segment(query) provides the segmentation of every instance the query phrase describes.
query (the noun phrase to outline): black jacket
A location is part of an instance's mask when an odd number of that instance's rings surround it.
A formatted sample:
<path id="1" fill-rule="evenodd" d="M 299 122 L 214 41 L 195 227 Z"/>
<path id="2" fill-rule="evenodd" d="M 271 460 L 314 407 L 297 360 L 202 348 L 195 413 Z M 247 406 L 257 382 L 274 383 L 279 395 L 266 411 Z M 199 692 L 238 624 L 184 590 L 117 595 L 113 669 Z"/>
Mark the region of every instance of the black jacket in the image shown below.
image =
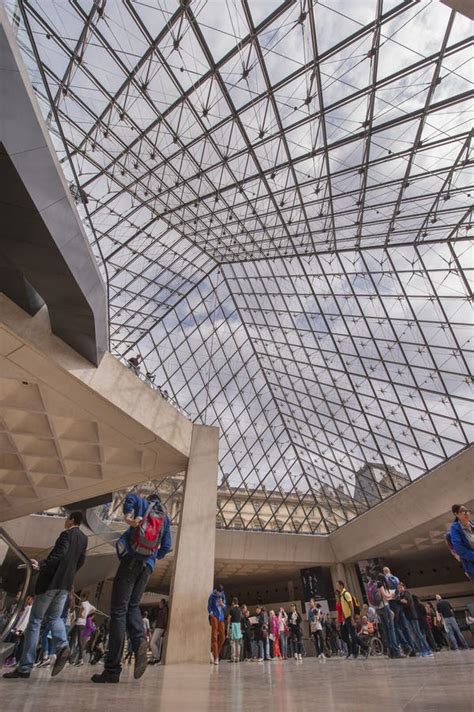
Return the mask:
<path id="1" fill-rule="evenodd" d="M 76 526 L 62 532 L 58 538 L 52 550 L 46 559 L 39 563 L 40 570 L 35 589 L 35 594 L 41 594 L 48 590 L 57 589 L 71 591 L 76 572 L 84 563 L 88 540 L 86 535 Z"/>

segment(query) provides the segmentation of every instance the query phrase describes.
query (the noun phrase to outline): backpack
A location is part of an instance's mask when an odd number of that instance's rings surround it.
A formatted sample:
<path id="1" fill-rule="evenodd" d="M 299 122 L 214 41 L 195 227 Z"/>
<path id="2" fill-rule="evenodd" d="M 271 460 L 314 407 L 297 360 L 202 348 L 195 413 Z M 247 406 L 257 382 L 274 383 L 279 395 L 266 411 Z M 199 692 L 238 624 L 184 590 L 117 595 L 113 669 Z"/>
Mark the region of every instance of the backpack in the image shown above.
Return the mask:
<path id="1" fill-rule="evenodd" d="M 358 598 L 354 595 L 356 594 L 349 594 L 352 598 L 353 607 L 354 611 L 354 615 L 359 615 L 360 613 L 360 604 Z M 345 595 L 344 597 L 347 603 L 347 599 Z M 350 593 L 347 590 L 346 593 Z"/>
<path id="2" fill-rule="evenodd" d="M 135 555 L 147 557 L 155 554 L 160 545 L 163 534 L 165 521 L 165 512 L 162 506 L 155 502 L 151 502 L 139 526 L 132 530 L 130 537 L 130 546 Z"/>
<path id="3" fill-rule="evenodd" d="M 367 593 L 369 604 L 375 607 L 378 607 L 382 601 L 381 596 L 379 589 L 375 580 L 371 580 L 367 586 Z"/>

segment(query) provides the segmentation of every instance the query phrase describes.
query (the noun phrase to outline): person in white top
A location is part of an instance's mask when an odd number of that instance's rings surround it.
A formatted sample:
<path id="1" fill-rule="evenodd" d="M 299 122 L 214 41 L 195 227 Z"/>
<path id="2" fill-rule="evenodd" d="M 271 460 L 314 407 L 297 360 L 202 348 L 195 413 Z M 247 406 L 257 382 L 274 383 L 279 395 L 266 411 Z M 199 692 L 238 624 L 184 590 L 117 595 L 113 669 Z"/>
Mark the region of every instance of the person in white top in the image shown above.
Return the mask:
<path id="1" fill-rule="evenodd" d="M 28 596 L 26 600 L 25 606 L 21 612 L 14 630 L 18 634 L 23 634 L 25 630 L 29 620 L 31 612 L 33 600 L 33 596 Z"/>
<path id="2" fill-rule="evenodd" d="M 70 663 L 73 663 L 77 666 L 83 665 L 83 659 L 85 643 L 83 632 L 87 622 L 87 618 L 94 613 L 96 609 L 94 607 L 88 600 L 88 592 L 84 592 L 81 596 L 81 602 L 79 608 L 79 613 L 72 631 L 71 640 L 71 650 L 73 650 L 76 643 L 78 652 L 76 660 L 71 654 Z"/>
<path id="3" fill-rule="evenodd" d="M 286 611 L 281 607 L 278 613 L 279 633 L 280 651 L 283 659 L 287 659 L 288 655 L 288 617 Z"/>
<path id="4" fill-rule="evenodd" d="M 145 634 L 148 638 L 148 635 L 151 629 L 147 611 L 146 610 L 143 614 L 142 618 Z"/>
<path id="5" fill-rule="evenodd" d="M 15 664 L 21 657 L 23 645 L 23 636 L 29 620 L 33 602 L 33 596 L 28 596 L 26 600 L 25 605 L 20 614 L 15 627 L 11 632 L 12 640 L 15 639 L 15 647 L 11 659 L 12 664 Z"/>

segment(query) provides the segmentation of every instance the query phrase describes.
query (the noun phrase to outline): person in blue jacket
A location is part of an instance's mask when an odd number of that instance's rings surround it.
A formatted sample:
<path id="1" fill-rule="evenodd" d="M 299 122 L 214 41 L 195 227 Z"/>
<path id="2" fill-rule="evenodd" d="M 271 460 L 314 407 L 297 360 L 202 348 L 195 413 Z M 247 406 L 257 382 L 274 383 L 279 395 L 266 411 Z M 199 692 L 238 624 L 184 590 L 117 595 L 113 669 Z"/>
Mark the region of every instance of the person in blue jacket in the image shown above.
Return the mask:
<path id="1" fill-rule="evenodd" d="M 163 559 L 172 547 L 172 542 L 169 519 L 158 495 L 154 494 L 144 498 L 135 493 L 129 493 L 125 499 L 123 506 L 124 519 L 128 527 L 117 543 L 117 552 L 120 563 L 114 579 L 111 600 L 108 650 L 103 672 L 92 676 L 91 680 L 96 683 L 118 683 L 122 668 L 121 661 L 125 636 L 127 631 L 135 657 L 134 679 L 141 677 L 147 668 L 147 644 L 139 604 L 157 560 Z M 142 522 L 150 508 L 153 514 L 158 517 L 163 517 L 162 533 L 159 545 L 150 555 L 140 555 L 135 552 L 131 544 L 132 533 Z"/>
<path id="2" fill-rule="evenodd" d="M 211 627 L 211 664 L 219 665 L 220 654 L 225 641 L 225 615 L 227 604 L 223 584 L 216 584 L 208 600 L 208 610 L 209 620 Z"/>
<path id="3" fill-rule="evenodd" d="M 462 565 L 466 574 L 470 580 L 474 581 L 474 520 L 470 520 L 470 510 L 463 505 L 454 504 L 452 509 L 455 519 L 450 528 L 450 538 L 453 549 L 459 557 Z"/>

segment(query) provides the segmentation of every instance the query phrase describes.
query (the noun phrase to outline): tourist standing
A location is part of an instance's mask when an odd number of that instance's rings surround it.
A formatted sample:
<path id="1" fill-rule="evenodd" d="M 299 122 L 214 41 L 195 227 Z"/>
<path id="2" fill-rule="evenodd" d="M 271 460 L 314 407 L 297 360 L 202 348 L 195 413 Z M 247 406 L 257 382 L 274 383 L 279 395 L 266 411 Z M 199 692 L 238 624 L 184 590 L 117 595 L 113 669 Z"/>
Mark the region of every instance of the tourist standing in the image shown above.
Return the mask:
<path id="1" fill-rule="evenodd" d="M 288 624 L 288 616 L 286 612 L 283 608 L 280 608 L 278 615 L 279 640 L 280 646 L 280 650 L 282 658 L 286 660 L 288 657 L 288 635 L 289 631 Z"/>
<path id="2" fill-rule="evenodd" d="M 236 663 L 240 662 L 241 654 L 242 632 L 241 621 L 242 623 L 242 612 L 239 606 L 238 599 L 234 597 L 227 618 L 229 629 L 229 637 L 231 648 L 231 662 Z"/>
<path id="3" fill-rule="evenodd" d="M 290 607 L 290 613 L 288 619 L 288 624 L 293 643 L 295 650 L 294 655 L 296 662 L 302 662 L 302 633 L 301 626 L 302 620 L 301 616 L 297 610 L 296 604 L 292 603 Z"/>
<path id="4" fill-rule="evenodd" d="M 223 584 L 217 584 L 210 595 L 208 601 L 208 610 L 209 620 L 211 627 L 211 663 L 215 665 L 219 664 L 221 651 L 225 641 L 225 619 L 226 599 Z"/>
<path id="5" fill-rule="evenodd" d="M 169 609 L 166 601 L 163 597 L 158 604 L 158 609 L 150 644 L 152 655 L 152 657 L 148 664 L 157 664 L 161 662 L 162 654 L 163 640 L 165 635 L 168 622 Z"/>
<path id="6" fill-rule="evenodd" d="M 420 627 L 417 610 L 412 595 L 402 581 L 398 585 L 399 598 L 400 602 L 404 607 L 404 612 L 412 631 L 412 637 L 419 654 L 423 657 L 426 656 L 432 656 L 433 654 Z"/>
<path id="7" fill-rule="evenodd" d="M 353 596 L 351 594 L 346 588 L 343 580 L 337 581 L 336 590 L 339 594 L 343 620 L 342 627 L 342 631 L 348 646 L 348 651 L 346 657 L 347 660 L 352 653 L 353 657 L 357 659 L 358 653 L 358 646 L 357 635 L 355 625 L 355 612 Z"/>
<path id="8" fill-rule="evenodd" d="M 469 647 L 458 625 L 453 608 L 448 600 L 442 599 L 441 595 L 437 594 L 436 597 L 436 608 L 438 613 L 442 618 L 449 641 L 453 650 L 458 650 L 460 644 L 463 649 L 468 649 Z"/>

